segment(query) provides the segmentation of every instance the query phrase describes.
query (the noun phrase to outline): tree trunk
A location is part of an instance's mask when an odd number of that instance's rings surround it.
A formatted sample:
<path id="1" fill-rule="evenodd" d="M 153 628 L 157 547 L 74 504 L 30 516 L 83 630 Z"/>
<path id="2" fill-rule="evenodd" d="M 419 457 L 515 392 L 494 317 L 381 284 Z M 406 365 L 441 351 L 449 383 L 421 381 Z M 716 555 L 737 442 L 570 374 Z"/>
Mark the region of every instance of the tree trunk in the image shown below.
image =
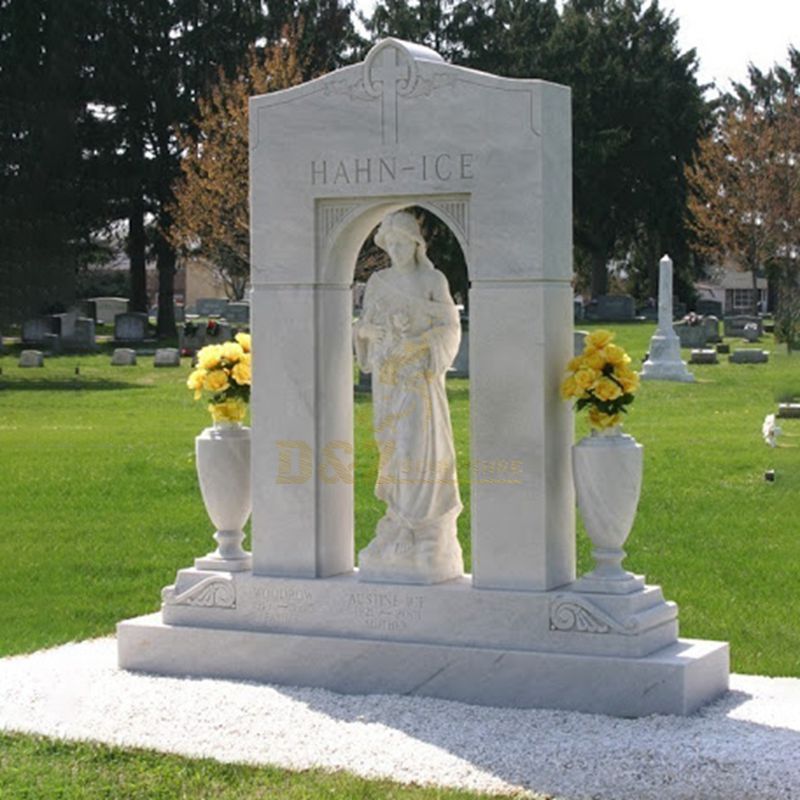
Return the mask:
<path id="1" fill-rule="evenodd" d="M 144 225 L 144 200 L 142 196 L 141 189 L 137 189 L 135 194 L 131 199 L 131 205 L 129 219 L 128 249 L 130 277 L 130 311 L 145 312 L 149 309 L 146 287 L 146 243 Z"/>
<path id="2" fill-rule="evenodd" d="M 590 254 L 591 272 L 591 295 L 593 299 L 608 293 L 608 275 L 607 260 L 604 253 L 598 251 L 594 251 Z"/>
<path id="3" fill-rule="evenodd" d="M 759 313 L 759 297 L 757 273 L 755 265 L 751 265 L 752 287 L 753 294 L 752 307 L 752 314 L 757 317 Z"/>
<path id="4" fill-rule="evenodd" d="M 174 248 L 158 232 L 156 242 L 157 267 L 158 275 L 158 301 L 157 338 L 162 339 L 175 337 L 177 333 L 175 322 L 174 303 L 174 281 L 176 261 L 176 254 Z"/>

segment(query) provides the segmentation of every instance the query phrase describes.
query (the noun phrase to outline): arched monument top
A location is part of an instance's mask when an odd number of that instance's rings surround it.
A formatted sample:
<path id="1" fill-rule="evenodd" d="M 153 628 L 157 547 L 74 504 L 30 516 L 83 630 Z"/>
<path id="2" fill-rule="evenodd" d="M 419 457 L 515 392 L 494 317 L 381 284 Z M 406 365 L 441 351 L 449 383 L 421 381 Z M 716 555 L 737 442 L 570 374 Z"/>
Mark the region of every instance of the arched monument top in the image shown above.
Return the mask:
<path id="1" fill-rule="evenodd" d="M 436 208 L 470 251 L 470 280 L 554 280 L 567 284 L 571 278 L 571 230 L 569 89 L 546 81 L 497 77 L 447 63 L 431 48 L 388 37 L 374 46 L 361 63 L 346 67 L 305 84 L 251 99 L 251 189 L 253 230 L 252 285 L 287 285 L 349 282 L 353 265 L 331 264 L 328 258 L 342 229 L 366 208 L 404 206 L 411 202 Z"/>

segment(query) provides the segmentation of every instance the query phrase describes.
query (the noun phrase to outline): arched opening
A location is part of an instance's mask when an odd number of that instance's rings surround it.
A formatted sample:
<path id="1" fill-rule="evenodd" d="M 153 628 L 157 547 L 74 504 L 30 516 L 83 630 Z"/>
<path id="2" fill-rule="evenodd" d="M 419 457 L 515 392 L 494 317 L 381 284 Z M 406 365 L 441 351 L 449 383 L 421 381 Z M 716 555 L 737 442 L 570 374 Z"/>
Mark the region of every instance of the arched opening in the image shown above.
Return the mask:
<path id="1" fill-rule="evenodd" d="M 458 536 L 464 558 L 464 570 L 469 573 L 471 564 L 470 509 L 469 369 L 468 272 L 465 252 L 460 241 L 443 217 L 421 204 L 402 206 L 417 218 L 427 246 L 427 253 L 434 266 L 446 276 L 451 296 L 459 309 L 461 321 L 462 339 L 460 348 L 447 375 L 446 388 L 456 456 L 456 469 L 463 509 L 457 520 Z M 373 433 L 372 396 L 371 392 L 372 376 L 364 374 L 354 365 L 354 531 L 356 556 L 374 537 L 377 523 L 385 512 L 385 504 L 375 496 L 375 485 L 378 473 L 379 456 Z M 354 320 L 359 316 L 366 283 L 372 274 L 388 267 L 391 263 L 388 255 L 373 242 L 380 223 L 380 219 L 363 241 L 355 261 L 353 294 Z"/>

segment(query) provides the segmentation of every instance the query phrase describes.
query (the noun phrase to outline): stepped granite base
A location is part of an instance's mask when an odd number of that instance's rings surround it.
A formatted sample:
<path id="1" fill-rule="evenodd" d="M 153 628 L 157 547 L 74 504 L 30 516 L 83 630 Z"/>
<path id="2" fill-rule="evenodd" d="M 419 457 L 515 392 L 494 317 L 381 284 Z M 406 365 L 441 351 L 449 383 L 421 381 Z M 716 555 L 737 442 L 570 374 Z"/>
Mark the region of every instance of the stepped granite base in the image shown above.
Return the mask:
<path id="1" fill-rule="evenodd" d="M 567 586 L 546 593 L 473 589 L 469 577 L 435 586 L 369 584 L 358 580 L 357 573 L 326 579 L 287 579 L 182 569 L 175 586 L 164 589 L 164 611 L 118 624 L 119 663 L 122 668 L 175 676 L 212 677 L 327 688 L 341 693 L 426 695 L 482 705 L 553 708 L 634 717 L 655 713 L 687 714 L 726 691 L 728 684 L 728 647 L 725 643 L 677 639 L 677 609 L 653 585 L 627 594 L 576 593 Z"/>

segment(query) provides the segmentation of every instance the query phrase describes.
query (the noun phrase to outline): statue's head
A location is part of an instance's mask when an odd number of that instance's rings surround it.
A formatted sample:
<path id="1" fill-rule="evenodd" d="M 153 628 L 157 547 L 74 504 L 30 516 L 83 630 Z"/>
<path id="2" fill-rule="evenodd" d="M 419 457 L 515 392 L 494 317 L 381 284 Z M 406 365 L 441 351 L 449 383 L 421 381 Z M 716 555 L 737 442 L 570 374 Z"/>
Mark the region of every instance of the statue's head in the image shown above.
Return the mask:
<path id="1" fill-rule="evenodd" d="M 415 261 L 418 265 L 429 263 L 426 254 L 426 243 L 422 235 L 418 221 L 411 213 L 404 211 L 389 213 L 383 220 L 374 238 L 375 244 L 383 250 L 387 249 L 386 237 L 391 233 L 408 238 L 416 244 Z"/>

